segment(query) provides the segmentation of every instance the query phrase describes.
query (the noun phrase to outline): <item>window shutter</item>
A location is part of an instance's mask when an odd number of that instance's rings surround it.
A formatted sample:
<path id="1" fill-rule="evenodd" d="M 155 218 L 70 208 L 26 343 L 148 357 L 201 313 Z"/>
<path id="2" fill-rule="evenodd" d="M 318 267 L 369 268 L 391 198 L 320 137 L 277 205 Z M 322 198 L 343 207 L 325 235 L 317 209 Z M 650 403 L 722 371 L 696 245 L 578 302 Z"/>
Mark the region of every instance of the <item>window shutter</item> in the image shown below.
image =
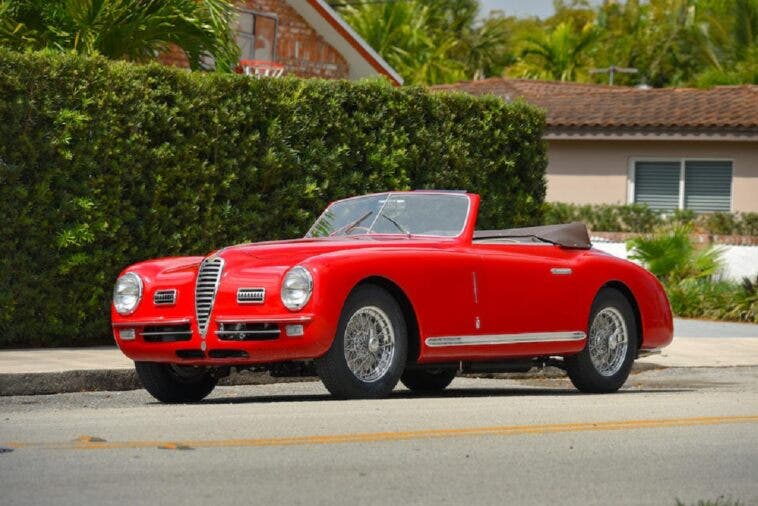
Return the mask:
<path id="1" fill-rule="evenodd" d="M 660 210 L 678 210 L 679 204 L 680 162 L 635 162 L 634 203 L 646 203 L 650 208 Z"/>
<path id="2" fill-rule="evenodd" d="M 721 211 L 731 211 L 732 162 L 718 161 L 686 161 L 685 166 L 685 208 L 698 212 Z"/>

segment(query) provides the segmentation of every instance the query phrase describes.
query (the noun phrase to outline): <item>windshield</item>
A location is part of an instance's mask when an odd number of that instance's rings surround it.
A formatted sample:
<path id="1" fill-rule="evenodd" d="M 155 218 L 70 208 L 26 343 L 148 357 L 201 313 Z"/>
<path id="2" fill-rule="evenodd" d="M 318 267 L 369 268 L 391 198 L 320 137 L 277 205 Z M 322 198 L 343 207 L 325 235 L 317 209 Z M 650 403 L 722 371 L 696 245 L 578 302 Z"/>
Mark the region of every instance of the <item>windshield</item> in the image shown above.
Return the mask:
<path id="1" fill-rule="evenodd" d="M 469 206 L 468 196 L 461 194 L 427 193 L 386 193 L 348 199 L 335 202 L 319 217 L 306 235 L 308 237 L 349 236 L 375 234 L 394 234 L 456 237 L 462 232 L 466 222 Z"/>

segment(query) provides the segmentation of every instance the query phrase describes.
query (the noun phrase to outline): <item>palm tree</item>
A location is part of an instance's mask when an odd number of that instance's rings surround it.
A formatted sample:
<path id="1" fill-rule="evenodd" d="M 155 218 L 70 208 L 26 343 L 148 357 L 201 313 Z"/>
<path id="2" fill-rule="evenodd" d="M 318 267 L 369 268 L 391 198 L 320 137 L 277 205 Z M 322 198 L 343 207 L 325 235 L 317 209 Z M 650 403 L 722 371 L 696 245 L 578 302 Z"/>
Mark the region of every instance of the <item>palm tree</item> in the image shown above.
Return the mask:
<path id="1" fill-rule="evenodd" d="M 571 21 L 560 22 L 551 32 L 530 33 L 526 38 L 521 53 L 521 61 L 512 67 L 509 73 L 522 77 L 566 81 L 577 81 L 588 61 L 588 53 L 593 43 L 597 40 L 599 33 L 595 25 L 591 23 L 585 24 L 582 28 L 577 30 Z"/>
<path id="2" fill-rule="evenodd" d="M 452 34 L 442 34 L 434 27 L 439 21 L 437 12 L 421 1 L 410 0 L 401 2 L 358 4 L 349 6 L 341 10 L 342 17 L 380 54 L 402 75 L 408 84 L 435 84 L 459 80 L 465 77 L 464 64 L 451 58 L 450 53 L 459 43 Z"/>
<path id="3" fill-rule="evenodd" d="M 200 68 L 204 57 L 212 56 L 218 70 L 230 70 L 237 60 L 238 51 L 230 24 L 234 11 L 230 0 L 1 0 L 0 4 L 0 45 L 19 50 L 46 48 L 83 54 L 98 54 L 113 59 L 136 61 L 151 60 L 174 44 L 185 53 L 192 69 Z"/>

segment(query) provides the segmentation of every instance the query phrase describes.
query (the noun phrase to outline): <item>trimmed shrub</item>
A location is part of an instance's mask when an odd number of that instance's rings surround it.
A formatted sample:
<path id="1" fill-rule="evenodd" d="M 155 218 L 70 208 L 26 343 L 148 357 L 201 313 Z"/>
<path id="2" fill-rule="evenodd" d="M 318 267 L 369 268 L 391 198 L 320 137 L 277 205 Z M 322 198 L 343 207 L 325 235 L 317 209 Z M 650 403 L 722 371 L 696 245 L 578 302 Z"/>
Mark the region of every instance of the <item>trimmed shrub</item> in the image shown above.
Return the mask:
<path id="1" fill-rule="evenodd" d="M 670 214 L 662 214 L 644 204 L 608 204 L 584 205 L 556 202 L 548 202 L 543 205 L 543 215 L 546 224 L 566 223 L 572 221 L 585 222 L 591 231 L 604 232 L 622 232 L 649 233 L 661 225 L 694 225 L 696 231 L 716 235 L 758 235 L 758 213 L 707 213 L 697 214 L 691 210 L 677 210 Z"/>
<path id="2" fill-rule="evenodd" d="M 50 53 L 17 54 L 0 49 L 0 238 L 4 250 L 0 265 L 0 346 L 69 345 L 110 342 L 109 303 L 112 284 L 121 269 L 132 262 L 158 256 L 200 254 L 234 243 L 301 236 L 329 201 L 346 196 L 394 189 L 427 188 L 465 189 L 482 194 L 480 226 L 487 228 L 527 225 L 539 219 L 545 190 L 544 173 L 546 162 L 542 113 L 522 102 L 507 103 L 494 97 L 477 98 L 461 94 L 431 94 L 419 88 L 394 88 L 385 83 L 282 79 L 253 79 L 242 76 L 184 72 L 155 64 L 144 66 Z"/>

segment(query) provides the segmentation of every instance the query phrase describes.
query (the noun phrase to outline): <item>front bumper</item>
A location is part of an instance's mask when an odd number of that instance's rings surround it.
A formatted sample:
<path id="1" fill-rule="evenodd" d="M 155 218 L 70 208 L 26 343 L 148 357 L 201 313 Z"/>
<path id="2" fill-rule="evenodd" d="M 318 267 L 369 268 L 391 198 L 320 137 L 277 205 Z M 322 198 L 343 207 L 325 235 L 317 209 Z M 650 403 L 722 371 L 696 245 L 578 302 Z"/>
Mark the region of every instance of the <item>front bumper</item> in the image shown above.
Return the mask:
<path id="1" fill-rule="evenodd" d="M 127 320 L 113 321 L 113 335 L 122 352 L 132 360 L 210 366 L 262 364 L 315 358 L 327 352 L 335 331 L 324 320 L 313 314 L 297 314 L 244 316 L 229 315 L 216 317 L 211 320 L 205 335 L 201 335 L 194 317 L 182 318 L 166 318 L 158 317 L 142 320 Z"/>

